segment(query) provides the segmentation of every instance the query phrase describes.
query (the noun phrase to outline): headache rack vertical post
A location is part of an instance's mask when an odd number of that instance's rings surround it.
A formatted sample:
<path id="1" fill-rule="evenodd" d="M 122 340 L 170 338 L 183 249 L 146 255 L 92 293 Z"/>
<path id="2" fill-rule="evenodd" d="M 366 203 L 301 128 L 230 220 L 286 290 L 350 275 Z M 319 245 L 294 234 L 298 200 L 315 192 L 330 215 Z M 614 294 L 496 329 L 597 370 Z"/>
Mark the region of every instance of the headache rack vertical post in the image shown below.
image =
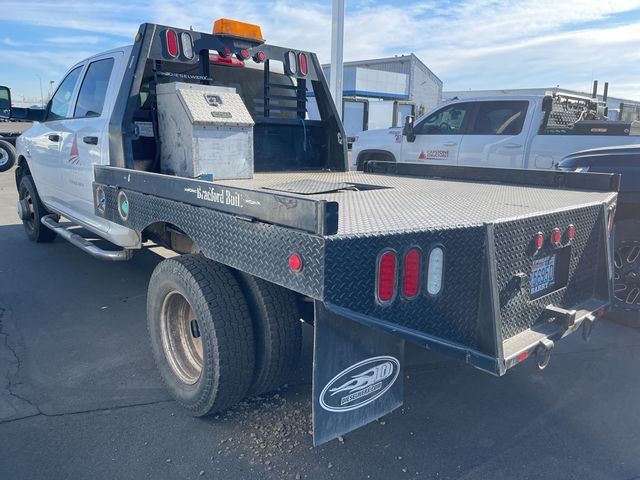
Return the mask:
<path id="1" fill-rule="evenodd" d="M 269 59 L 266 59 L 264 63 L 264 100 L 263 115 L 268 118 L 270 115 L 270 87 L 269 76 L 270 78 L 269 70 L 270 64 Z"/>

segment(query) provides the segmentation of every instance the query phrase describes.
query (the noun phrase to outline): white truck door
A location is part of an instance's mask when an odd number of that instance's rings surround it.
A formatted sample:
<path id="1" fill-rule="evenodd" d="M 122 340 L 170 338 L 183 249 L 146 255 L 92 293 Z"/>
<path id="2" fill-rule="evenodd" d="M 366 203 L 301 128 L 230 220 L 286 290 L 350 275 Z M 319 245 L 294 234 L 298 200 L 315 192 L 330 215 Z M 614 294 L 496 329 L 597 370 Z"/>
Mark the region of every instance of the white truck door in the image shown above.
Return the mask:
<path id="1" fill-rule="evenodd" d="M 474 118 L 466 132 L 459 153 L 459 165 L 484 166 L 504 168 L 523 168 L 527 141 L 529 134 L 532 112 L 527 116 L 530 106 L 530 102 L 526 100 L 499 100 L 495 101 L 477 101 Z"/>
<path id="2" fill-rule="evenodd" d="M 94 210 L 92 183 L 94 179 L 94 165 L 109 163 L 108 140 L 107 136 L 110 107 L 107 103 L 110 81 L 113 77 L 114 67 L 116 63 L 115 56 L 122 53 L 116 52 L 103 57 L 92 59 L 86 66 L 71 118 L 64 120 L 64 132 L 61 149 L 61 172 L 64 191 L 62 199 L 65 209 L 72 213 L 93 216 Z"/>
<path id="3" fill-rule="evenodd" d="M 63 139 L 64 121 L 72 115 L 72 110 L 79 80 L 83 67 L 80 65 L 71 70 L 62 81 L 48 105 L 46 116 L 43 122 L 34 124 L 26 133 L 27 143 L 27 155 L 31 173 L 34 179 L 40 196 L 45 203 L 59 203 L 63 192 L 60 181 L 61 151 Z"/>
<path id="4" fill-rule="evenodd" d="M 434 164 L 458 164 L 458 152 L 463 138 L 463 134 L 469 120 L 471 111 L 473 107 L 473 103 L 457 103 L 448 105 L 438 110 L 415 124 L 413 130 L 414 140 L 410 142 L 411 138 L 403 137 L 401 156 L 402 162 Z"/>

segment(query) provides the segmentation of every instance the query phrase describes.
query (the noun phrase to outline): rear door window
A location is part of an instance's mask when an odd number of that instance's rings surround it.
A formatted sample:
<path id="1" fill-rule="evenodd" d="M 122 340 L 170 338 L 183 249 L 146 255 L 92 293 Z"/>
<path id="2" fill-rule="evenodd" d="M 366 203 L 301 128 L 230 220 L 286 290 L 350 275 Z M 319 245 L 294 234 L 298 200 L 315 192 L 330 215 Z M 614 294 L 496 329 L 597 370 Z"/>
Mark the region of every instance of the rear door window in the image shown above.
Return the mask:
<path id="1" fill-rule="evenodd" d="M 72 70 L 65 78 L 62 82 L 52 98 L 46 121 L 64 119 L 69 117 L 71 102 L 79 77 L 83 67 L 79 66 Z"/>
<path id="2" fill-rule="evenodd" d="M 521 133 L 524 124 L 529 102 L 527 101 L 490 101 L 488 102 L 479 102 L 476 117 L 472 127 L 468 133 L 479 135 L 517 135 Z"/>
<path id="3" fill-rule="evenodd" d="M 459 103 L 446 106 L 430 115 L 419 123 L 414 129 L 414 134 L 419 135 L 459 135 L 463 134 L 463 126 L 469 113 L 472 108 L 472 104 L 468 103 Z"/>
<path id="4" fill-rule="evenodd" d="M 109 82 L 114 63 L 113 57 L 92 62 L 89 66 L 83 80 L 76 104 L 74 118 L 98 117 L 102 115 Z"/>

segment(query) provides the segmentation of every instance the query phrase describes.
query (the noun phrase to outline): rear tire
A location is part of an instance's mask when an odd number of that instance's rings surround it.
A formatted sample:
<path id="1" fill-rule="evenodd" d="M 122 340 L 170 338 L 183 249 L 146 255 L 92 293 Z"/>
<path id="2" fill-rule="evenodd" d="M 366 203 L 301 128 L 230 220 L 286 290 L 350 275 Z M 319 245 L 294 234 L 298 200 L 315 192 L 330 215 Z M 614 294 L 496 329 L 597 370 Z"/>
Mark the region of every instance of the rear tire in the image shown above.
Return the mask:
<path id="1" fill-rule="evenodd" d="M 13 167 L 15 163 L 17 158 L 17 154 L 14 146 L 10 143 L 4 140 L 0 140 L 0 172 L 4 172 L 8 170 Z"/>
<path id="2" fill-rule="evenodd" d="M 29 218 L 23 220 L 25 231 L 29 239 L 38 243 L 45 243 L 53 241 L 56 236 L 55 232 L 49 229 L 41 223 L 41 218 L 50 213 L 42 203 L 37 192 L 34 182 L 30 176 L 26 175 L 22 177 L 18 191 L 20 201 L 25 201 L 29 215 Z"/>
<path id="3" fill-rule="evenodd" d="M 640 329 L 640 221 L 630 220 L 624 220 L 616 224 L 616 237 L 614 275 L 614 309 L 607 317 L 617 322 Z"/>
<path id="4" fill-rule="evenodd" d="M 272 391 L 286 383 L 298 366 L 300 356 L 302 339 L 300 315 L 295 294 L 289 290 L 250 275 L 239 273 L 239 279 L 247 299 L 253 323 L 256 358 L 256 365 L 253 383 L 248 394 L 255 396 Z"/>
<path id="5" fill-rule="evenodd" d="M 239 284 L 230 269 L 207 259 L 200 255 L 183 255 L 162 261 L 153 272 L 148 289 L 147 310 L 148 330 L 154 357 L 162 379 L 175 400 L 194 416 L 202 416 L 215 413 L 234 405 L 246 396 L 254 377 L 254 344 L 251 320 L 248 306 Z"/>

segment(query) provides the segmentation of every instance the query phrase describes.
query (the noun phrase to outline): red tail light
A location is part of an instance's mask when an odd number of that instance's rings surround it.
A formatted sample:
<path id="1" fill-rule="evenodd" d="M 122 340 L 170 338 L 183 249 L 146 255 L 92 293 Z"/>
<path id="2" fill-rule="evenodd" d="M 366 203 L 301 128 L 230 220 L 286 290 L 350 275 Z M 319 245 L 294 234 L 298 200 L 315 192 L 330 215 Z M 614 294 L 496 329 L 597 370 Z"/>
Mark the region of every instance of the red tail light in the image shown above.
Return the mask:
<path id="1" fill-rule="evenodd" d="M 395 252 L 388 250 L 381 254 L 378 261 L 376 294 L 377 292 L 377 300 L 383 304 L 387 304 L 393 301 L 396 295 L 397 271 L 397 256 Z"/>
<path id="2" fill-rule="evenodd" d="M 575 237 L 576 233 L 576 227 L 572 224 L 568 226 L 567 236 L 569 240 L 569 241 L 573 241 Z"/>
<path id="3" fill-rule="evenodd" d="M 308 72 L 308 67 L 307 58 L 306 54 L 302 53 L 299 53 L 298 58 L 299 68 L 299 72 L 302 76 L 306 76 Z"/>
<path id="4" fill-rule="evenodd" d="M 170 29 L 165 31 L 165 37 L 167 48 L 167 52 L 171 57 L 176 58 L 179 54 L 178 37 L 175 31 Z"/>
<path id="5" fill-rule="evenodd" d="M 406 253 L 404 261 L 403 286 L 403 296 L 408 299 L 414 298 L 419 294 L 421 265 L 421 252 L 416 248 L 412 248 Z"/>
<path id="6" fill-rule="evenodd" d="M 543 249 L 542 248 L 544 244 L 544 236 L 542 232 L 538 232 L 535 237 L 535 245 L 537 250 Z"/>
<path id="7" fill-rule="evenodd" d="M 255 62 L 258 63 L 264 62 L 266 59 L 266 55 L 264 52 L 260 51 L 253 56 Z"/>
<path id="8" fill-rule="evenodd" d="M 558 245 L 561 243 L 562 235 L 562 234 L 559 228 L 555 228 L 552 233 L 551 240 L 554 245 Z"/>
<path id="9" fill-rule="evenodd" d="M 238 53 L 238 57 L 242 60 L 246 60 L 250 58 L 250 54 L 248 50 L 247 49 L 243 49 Z"/>

